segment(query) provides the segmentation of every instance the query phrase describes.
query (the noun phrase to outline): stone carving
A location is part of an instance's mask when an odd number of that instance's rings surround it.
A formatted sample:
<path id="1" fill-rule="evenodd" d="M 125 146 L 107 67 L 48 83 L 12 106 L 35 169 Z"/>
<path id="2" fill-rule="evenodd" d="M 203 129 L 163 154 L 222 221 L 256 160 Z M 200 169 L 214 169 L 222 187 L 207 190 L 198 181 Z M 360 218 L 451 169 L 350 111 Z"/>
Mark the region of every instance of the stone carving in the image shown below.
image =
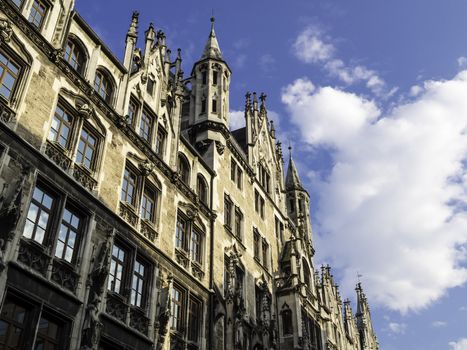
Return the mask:
<path id="1" fill-rule="evenodd" d="M 91 271 L 88 278 L 89 293 L 87 307 L 82 332 L 81 345 L 81 349 L 96 349 L 98 342 L 102 325 L 99 319 L 99 309 L 98 309 L 104 289 L 104 285 L 109 271 L 109 262 L 114 233 L 112 228 L 107 233 L 106 241 L 101 243 L 97 256 L 94 257 Z"/>
<path id="2" fill-rule="evenodd" d="M 224 153 L 225 149 L 225 144 L 224 146 L 221 142 L 217 141 L 215 143 L 217 151 L 221 156 Z"/>
<path id="3" fill-rule="evenodd" d="M 54 50 L 51 55 L 51 58 L 53 62 L 57 64 L 62 60 L 64 56 L 64 52 L 63 49 L 59 48 L 59 49 Z"/>
<path id="4" fill-rule="evenodd" d="M 7 19 L 0 19 L 0 46 L 4 43 L 9 43 L 13 34 L 11 22 Z"/>
<path id="5" fill-rule="evenodd" d="M 147 159 L 141 162 L 140 162 L 138 166 L 141 172 L 142 176 L 146 177 L 147 176 L 151 174 L 155 168 L 155 164 L 154 164 L 150 161 Z"/>

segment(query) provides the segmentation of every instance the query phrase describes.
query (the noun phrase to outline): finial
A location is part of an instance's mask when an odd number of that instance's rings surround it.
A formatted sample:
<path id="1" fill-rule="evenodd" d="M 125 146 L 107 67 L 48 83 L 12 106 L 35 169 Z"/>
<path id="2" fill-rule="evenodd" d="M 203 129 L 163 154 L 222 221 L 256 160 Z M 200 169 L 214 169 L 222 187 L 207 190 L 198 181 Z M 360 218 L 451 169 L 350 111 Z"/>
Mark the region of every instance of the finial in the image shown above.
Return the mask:
<path id="1" fill-rule="evenodd" d="M 132 19 L 131 22 L 127 35 L 134 37 L 137 37 L 138 21 L 139 16 L 139 12 L 138 11 L 134 11 L 132 15 Z"/>
<path id="2" fill-rule="evenodd" d="M 215 19 L 214 14 L 214 10 L 212 10 L 212 15 L 210 19 L 211 23 L 211 28 L 210 37 L 215 37 L 214 27 Z"/>
<path id="3" fill-rule="evenodd" d="M 248 91 L 245 95 L 245 109 L 248 109 L 251 103 L 251 93 L 249 92 Z"/>
<path id="4" fill-rule="evenodd" d="M 263 107 L 265 106 L 265 102 L 267 97 L 267 95 L 263 93 L 260 94 L 261 106 Z"/>
<path id="5" fill-rule="evenodd" d="M 292 147 L 289 139 L 289 144 L 288 148 L 289 152 L 289 159 L 292 159 Z"/>
<path id="6" fill-rule="evenodd" d="M 181 48 L 178 48 L 177 50 L 178 54 L 177 55 L 177 59 L 181 60 Z"/>

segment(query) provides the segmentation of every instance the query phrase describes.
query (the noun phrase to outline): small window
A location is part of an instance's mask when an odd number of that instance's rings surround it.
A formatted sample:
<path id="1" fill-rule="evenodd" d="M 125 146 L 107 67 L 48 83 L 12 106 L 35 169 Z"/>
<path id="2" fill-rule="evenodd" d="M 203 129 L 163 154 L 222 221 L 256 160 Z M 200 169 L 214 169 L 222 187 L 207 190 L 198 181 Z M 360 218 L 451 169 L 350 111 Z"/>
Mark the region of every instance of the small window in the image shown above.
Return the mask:
<path id="1" fill-rule="evenodd" d="M 293 335 L 293 328 L 292 311 L 288 309 L 282 311 L 282 320 L 283 336 Z"/>
<path id="2" fill-rule="evenodd" d="M 263 267 L 266 269 L 268 269 L 268 260 L 269 246 L 267 242 L 263 239 L 262 246 L 262 259 Z"/>
<path id="3" fill-rule="evenodd" d="M 213 85 L 217 85 L 218 83 L 218 73 L 217 71 L 213 71 Z"/>
<path id="4" fill-rule="evenodd" d="M 121 197 L 121 201 L 126 202 L 132 205 L 135 205 L 136 199 L 136 195 L 137 177 L 136 173 L 131 170 L 130 168 L 126 167 L 125 170 L 122 185 Z"/>
<path id="5" fill-rule="evenodd" d="M 52 121 L 52 124 L 49 133 L 48 138 L 50 141 L 58 143 L 62 147 L 66 149 L 69 147 L 69 143 L 70 139 L 71 131 L 73 124 L 73 119 L 72 115 L 59 105 L 57 105 Z"/>
<path id="6" fill-rule="evenodd" d="M 48 10 L 48 6 L 46 2 L 41 0 L 34 0 L 29 17 L 29 22 L 38 29 L 41 29 Z"/>
<path id="7" fill-rule="evenodd" d="M 154 118 L 146 111 L 144 109 L 141 116 L 140 127 L 140 135 L 147 143 L 151 142 L 151 137 L 153 122 Z"/>
<path id="8" fill-rule="evenodd" d="M 13 93 L 19 79 L 20 67 L 13 59 L 4 53 L 0 51 L 0 95 L 7 100 L 11 100 Z"/>
<path id="9" fill-rule="evenodd" d="M 236 184 L 237 188 L 241 190 L 243 185 L 243 172 L 239 164 L 232 158 L 231 161 L 231 180 Z"/>
<path id="10" fill-rule="evenodd" d="M 131 299 L 131 304 L 138 307 L 142 307 L 144 300 L 145 285 L 146 273 L 145 275 L 146 268 L 144 263 L 137 259 L 134 264 L 132 284 Z"/>
<path id="11" fill-rule="evenodd" d="M 186 250 L 186 244 L 188 229 L 188 221 L 180 215 L 178 215 L 177 218 L 176 232 L 175 241 L 175 245 L 176 247 L 181 249 Z"/>
<path id="12" fill-rule="evenodd" d="M 155 221 L 155 216 L 157 200 L 157 192 L 152 189 L 148 187 L 145 187 L 142 198 L 141 203 L 141 217 L 143 220 L 147 220 L 154 223 Z"/>
<path id="13" fill-rule="evenodd" d="M 172 295 L 171 316 L 170 325 L 172 329 L 179 332 L 183 332 L 184 320 L 184 302 L 185 296 L 183 290 L 177 286 L 174 286 L 172 290 Z"/>
<path id="14" fill-rule="evenodd" d="M 208 187 L 206 181 L 203 177 L 203 176 L 199 174 L 197 178 L 197 193 L 199 198 L 202 203 L 207 204 L 208 200 Z"/>
<path id="15" fill-rule="evenodd" d="M 202 84 L 205 85 L 206 85 L 207 81 L 207 71 L 202 71 Z"/>
<path id="16" fill-rule="evenodd" d="M 162 158 L 163 157 L 166 141 L 167 136 L 167 132 L 159 125 L 157 132 L 156 138 L 155 149 L 156 154 Z"/>
<path id="17" fill-rule="evenodd" d="M 188 340 L 192 342 L 197 343 L 199 339 L 199 332 L 201 328 L 201 324 L 202 320 L 201 318 L 202 312 L 202 307 L 201 302 L 191 297 L 188 313 L 189 313 L 188 336 Z"/>
<path id="18" fill-rule="evenodd" d="M 80 215 L 76 213 L 73 209 L 65 208 L 62 219 L 56 248 L 55 252 L 55 256 L 66 261 L 71 262 L 75 260 L 76 251 L 75 247 L 77 246 L 79 242 L 82 223 L 82 219 Z"/>
<path id="19" fill-rule="evenodd" d="M 87 128 L 83 127 L 80 137 L 76 157 L 76 163 L 81 165 L 85 167 L 86 169 L 90 170 L 94 170 L 95 166 L 95 162 L 97 153 L 97 139 Z"/>
<path id="20" fill-rule="evenodd" d="M 260 260 L 260 243 L 261 237 L 256 229 L 253 230 L 254 236 L 254 257 L 258 260 Z"/>
<path id="21" fill-rule="evenodd" d="M 29 207 L 25 226 L 23 232 L 23 236 L 36 241 L 41 244 L 43 243 L 50 226 L 52 211 L 54 203 L 54 197 L 43 188 L 36 186 L 34 190 L 31 202 Z"/>
<path id="22" fill-rule="evenodd" d="M 113 89 L 111 81 L 109 77 L 105 72 L 101 70 L 97 70 L 96 73 L 94 83 L 94 88 L 97 93 L 108 103 L 110 104 L 112 99 Z"/>
<path id="23" fill-rule="evenodd" d="M 204 96 L 201 101 L 201 114 L 202 114 L 206 113 L 206 99 Z"/>
<path id="24" fill-rule="evenodd" d="M 232 216 L 233 204 L 229 197 L 226 195 L 225 194 L 224 201 L 224 224 L 227 228 L 231 229 L 232 227 Z"/>
<path id="25" fill-rule="evenodd" d="M 179 171 L 181 181 L 188 185 L 189 185 L 190 175 L 190 167 L 188 161 L 184 155 L 179 154 L 178 167 L 178 173 Z"/>
<path id="26" fill-rule="evenodd" d="M 217 100 L 218 99 L 214 98 L 212 100 L 212 111 L 213 113 L 217 113 Z"/>
<path id="27" fill-rule="evenodd" d="M 65 61 L 71 65 L 77 72 L 81 74 L 84 72 L 84 68 L 86 57 L 84 50 L 75 40 L 68 40 L 65 50 L 64 57 Z"/>
<path id="28" fill-rule="evenodd" d="M 128 108 L 128 118 L 127 120 L 129 125 L 134 125 L 134 123 L 137 118 L 139 109 L 139 105 L 135 100 L 131 99 L 130 100 Z"/>
<path id="29" fill-rule="evenodd" d="M 202 246 L 202 233 L 195 229 L 193 229 L 191 233 L 191 259 L 201 264 L 202 260 L 201 254 L 202 252 L 201 248 Z"/>
<path id="30" fill-rule="evenodd" d="M 255 210 L 264 220 L 265 207 L 265 203 L 264 199 L 259 193 L 256 189 L 255 191 Z"/>
<path id="31" fill-rule="evenodd" d="M 153 78 L 149 78 L 147 84 L 147 93 L 152 96 L 153 96 L 155 89 L 155 85 L 156 83 L 154 79 Z"/>
<path id="32" fill-rule="evenodd" d="M 237 238 L 241 240 L 242 238 L 242 233 L 243 219 L 243 215 L 238 207 L 237 207 L 235 211 L 235 230 L 234 232 Z"/>
<path id="33" fill-rule="evenodd" d="M 121 294 L 123 291 L 123 278 L 125 269 L 126 261 L 126 251 L 118 245 L 114 244 L 112 252 L 111 263 L 109 275 L 108 280 L 108 289 L 116 293 Z"/>

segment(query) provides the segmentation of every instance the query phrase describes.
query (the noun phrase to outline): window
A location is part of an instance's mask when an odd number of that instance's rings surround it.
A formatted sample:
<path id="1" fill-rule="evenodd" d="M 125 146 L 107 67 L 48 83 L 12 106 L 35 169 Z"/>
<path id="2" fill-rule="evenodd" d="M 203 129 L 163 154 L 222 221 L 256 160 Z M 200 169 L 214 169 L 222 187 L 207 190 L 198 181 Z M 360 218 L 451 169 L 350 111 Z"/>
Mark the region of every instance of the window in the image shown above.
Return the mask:
<path id="1" fill-rule="evenodd" d="M 126 255 L 126 251 L 117 244 L 114 244 L 112 252 L 111 265 L 108 280 L 108 289 L 116 293 L 121 294 L 122 291 L 123 277 L 126 261 L 125 259 Z"/>
<path id="2" fill-rule="evenodd" d="M 207 113 L 206 112 L 206 98 L 204 97 L 202 97 L 201 104 L 201 114 Z"/>
<path id="3" fill-rule="evenodd" d="M 17 349 L 52 350 L 56 350 L 68 348 L 67 339 L 68 337 L 69 323 L 54 316 L 43 306 L 23 301 L 27 297 L 14 297 L 8 293 L 5 300 L 1 311 L 0 322 L 0 348 L 11 350 Z"/>
<path id="4" fill-rule="evenodd" d="M 158 156 L 162 158 L 164 153 L 165 145 L 167 136 L 167 132 L 159 125 L 157 132 L 156 139 L 155 148 L 155 152 Z"/>
<path id="5" fill-rule="evenodd" d="M 265 202 L 263 198 L 256 189 L 255 191 L 255 210 L 264 220 L 264 212 Z"/>
<path id="6" fill-rule="evenodd" d="M 259 181 L 262 186 L 266 191 L 266 192 L 270 193 L 270 176 L 268 171 L 263 165 L 259 165 Z"/>
<path id="7" fill-rule="evenodd" d="M 256 316 L 257 320 L 261 320 L 261 316 L 262 312 L 261 313 L 262 307 L 262 293 L 261 289 L 257 286 L 255 286 L 255 302 Z"/>
<path id="8" fill-rule="evenodd" d="M 4 53 L 0 51 L 0 95 L 7 100 L 11 100 L 12 95 L 19 79 L 20 67 L 17 63 L 13 61 L 11 57 Z"/>
<path id="9" fill-rule="evenodd" d="M 236 184 L 237 188 L 241 190 L 242 188 L 243 176 L 243 172 L 239 164 L 232 158 L 231 161 L 231 180 Z"/>
<path id="10" fill-rule="evenodd" d="M 190 259 L 198 264 L 202 264 L 202 256 L 204 240 L 204 233 L 202 229 L 194 224 L 193 220 L 188 220 L 182 212 L 178 212 L 176 225 L 175 240 L 175 247 L 184 251 L 190 253 Z"/>
<path id="11" fill-rule="evenodd" d="M 94 170 L 95 165 L 95 161 L 97 150 L 97 138 L 85 127 L 83 127 L 80 137 L 76 157 L 76 163 L 81 165 L 85 167 L 86 169 L 90 170 Z"/>
<path id="12" fill-rule="evenodd" d="M 194 228 L 191 233 L 191 258 L 195 261 L 199 263 L 201 263 L 202 259 L 201 254 L 201 246 L 202 234 L 196 230 Z"/>
<path id="13" fill-rule="evenodd" d="M 218 73 L 217 71 L 213 71 L 213 85 L 217 85 L 218 83 Z"/>
<path id="14" fill-rule="evenodd" d="M 13 0 L 13 3 L 19 8 L 21 8 L 24 1 L 25 0 Z"/>
<path id="15" fill-rule="evenodd" d="M 172 292 L 171 318 L 170 324 L 172 329 L 181 332 L 183 331 L 183 323 L 184 315 L 183 311 L 184 307 L 184 291 L 179 288 L 178 286 L 174 286 Z"/>
<path id="16" fill-rule="evenodd" d="M 284 234 L 283 236 L 284 229 L 284 225 L 280 220 L 280 219 L 276 217 L 275 220 L 275 231 L 276 239 L 278 239 L 281 244 L 284 240 Z"/>
<path id="17" fill-rule="evenodd" d="M 218 99 L 214 98 L 212 100 L 212 111 L 213 113 L 217 113 L 217 100 Z"/>
<path id="18" fill-rule="evenodd" d="M 184 155 L 180 154 L 179 153 L 178 162 L 178 173 L 179 171 L 181 181 L 188 185 L 189 185 L 190 175 L 190 167 L 188 161 Z"/>
<path id="19" fill-rule="evenodd" d="M 262 259 L 263 267 L 266 269 L 268 269 L 268 258 L 269 246 L 267 242 L 263 239 L 262 246 Z"/>
<path id="20" fill-rule="evenodd" d="M 124 175 L 122 184 L 121 197 L 121 201 L 126 202 L 134 206 L 136 202 L 136 192 L 137 180 L 137 176 L 129 167 L 125 167 Z"/>
<path id="21" fill-rule="evenodd" d="M 44 349 L 51 350 L 60 349 L 61 347 L 59 343 L 61 326 L 44 315 L 40 317 L 34 349 L 35 350 L 40 350 Z"/>
<path id="22" fill-rule="evenodd" d="M 141 117 L 140 124 L 140 128 L 139 135 L 147 142 L 151 142 L 151 137 L 153 122 L 153 118 L 147 111 L 143 110 Z"/>
<path id="23" fill-rule="evenodd" d="M 67 112 L 64 108 L 59 105 L 57 105 L 52 121 L 51 129 L 50 129 L 48 137 L 49 140 L 57 143 L 63 148 L 67 149 L 69 145 L 71 131 L 73 124 L 73 118 L 71 114 Z"/>
<path id="24" fill-rule="evenodd" d="M 293 335 L 293 325 L 292 312 L 290 309 L 286 309 L 281 312 L 282 318 L 282 322 L 283 336 Z"/>
<path id="25" fill-rule="evenodd" d="M 84 72 L 84 68 L 86 57 L 84 49 L 74 40 L 68 40 L 65 50 L 64 57 L 65 61 L 71 65 L 77 72 L 81 74 Z"/>
<path id="26" fill-rule="evenodd" d="M 27 238 L 32 239 L 42 244 L 46 235 L 50 229 L 50 218 L 52 214 L 52 210 L 54 203 L 54 196 L 37 185 L 34 190 L 32 199 L 29 208 L 26 221 L 26 224 L 23 231 L 23 236 Z"/>
<path id="27" fill-rule="evenodd" d="M 145 186 L 143 194 L 141 204 L 141 219 L 146 220 L 154 223 L 156 218 L 155 215 L 156 206 L 157 200 L 157 192 L 147 186 Z"/>
<path id="28" fill-rule="evenodd" d="M 242 238 L 242 233 L 243 219 L 243 215 L 239 208 L 237 207 L 236 206 L 235 213 L 235 224 L 234 233 L 237 238 L 241 240 Z"/>
<path id="29" fill-rule="evenodd" d="M 39 0 L 34 0 L 29 17 L 29 22 L 38 29 L 41 29 L 43 23 L 48 10 L 48 6 L 45 1 Z"/>
<path id="30" fill-rule="evenodd" d="M 202 311 L 201 302 L 191 297 L 188 312 L 189 317 L 188 332 L 188 340 L 192 342 L 198 342 L 199 336 L 200 325 L 202 320 L 201 319 Z"/>
<path id="31" fill-rule="evenodd" d="M 107 73 L 106 73 L 102 70 L 98 69 L 96 72 L 94 83 L 94 89 L 106 102 L 110 104 L 112 99 L 113 89 L 111 81 Z"/>
<path id="32" fill-rule="evenodd" d="M 69 208 L 65 208 L 62 219 L 59 234 L 57 245 L 56 244 L 55 256 L 59 258 L 67 261 L 71 263 L 74 259 L 76 254 L 73 254 L 76 252 L 75 247 L 80 236 L 81 226 L 82 220 L 81 216 L 71 209 Z"/>
<path id="33" fill-rule="evenodd" d="M 127 121 L 129 125 L 134 125 L 134 123 L 138 116 L 139 106 L 139 105 L 134 99 L 130 99 L 128 110 L 128 117 Z"/>
<path id="34" fill-rule="evenodd" d="M 147 84 L 147 93 L 152 96 L 153 96 L 155 88 L 155 84 L 156 84 L 155 80 L 153 78 L 149 78 Z"/>
<path id="35" fill-rule="evenodd" d="M 46 185 L 38 181 L 33 191 L 22 236 L 25 239 L 33 240 L 40 244 L 52 248 L 55 244 L 54 253 L 55 260 L 62 260 L 72 264 L 76 263 L 78 256 L 79 247 L 85 232 L 86 222 L 86 218 L 82 211 L 78 210 L 71 200 L 64 201 L 58 193 L 54 192 Z"/>
<path id="36" fill-rule="evenodd" d="M 205 85 L 206 85 L 207 81 L 207 71 L 202 71 L 202 84 Z"/>
<path id="37" fill-rule="evenodd" d="M 202 203 L 207 204 L 208 202 L 208 187 L 206 181 L 202 175 L 200 174 L 198 174 L 197 181 L 197 193 L 199 198 Z"/>
<path id="38" fill-rule="evenodd" d="M 144 301 L 145 285 L 145 273 L 146 269 L 144 263 L 137 259 L 134 264 L 133 275 L 132 285 L 131 298 L 131 304 L 138 307 L 142 307 Z"/>
<path id="39" fill-rule="evenodd" d="M 232 214 L 233 204 L 228 195 L 225 195 L 224 198 L 224 224 L 227 228 L 232 229 Z"/>
<path id="40" fill-rule="evenodd" d="M 260 243 L 261 237 L 256 229 L 254 229 L 254 258 L 258 260 L 259 262 L 260 258 Z"/>
<path id="41" fill-rule="evenodd" d="M 188 228 L 188 221 L 179 214 L 177 217 L 176 234 L 175 241 L 176 247 L 181 249 L 186 250 L 186 243 Z"/>

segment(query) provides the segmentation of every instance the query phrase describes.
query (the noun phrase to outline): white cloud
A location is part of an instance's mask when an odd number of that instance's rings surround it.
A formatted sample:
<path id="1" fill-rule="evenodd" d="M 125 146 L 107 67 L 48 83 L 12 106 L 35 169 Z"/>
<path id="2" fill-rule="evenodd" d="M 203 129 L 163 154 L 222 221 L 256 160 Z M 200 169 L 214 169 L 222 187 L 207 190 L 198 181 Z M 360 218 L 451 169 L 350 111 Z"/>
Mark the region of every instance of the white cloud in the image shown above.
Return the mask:
<path id="1" fill-rule="evenodd" d="M 235 67 L 239 68 L 243 68 L 247 59 L 247 55 L 245 54 L 240 54 L 235 58 L 234 63 Z"/>
<path id="2" fill-rule="evenodd" d="M 437 328 L 443 328 L 447 326 L 447 322 L 443 321 L 436 321 L 432 322 L 432 327 Z"/>
<path id="3" fill-rule="evenodd" d="M 401 323 L 391 322 L 388 324 L 388 328 L 391 333 L 398 334 L 404 334 L 406 330 L 407 326 L 405 323 Z"/>
<path id="4" fill-rule="evenodd" d="M 451 350 L 467 350 L 467 338 L 463 338 L 461 339 L 460 339 L 456 342 L 449 342 L 449 347 L 450 345 Z"/>
<path id="5" fill-rule="evenodd" d="M 423 92 L 423 88 L 422 87 L 418 85 L 415 85 L 410 88 L 409 96 L 410 95 L 411 97 L 415 97 L 419 95 Z"/>
<path id="6" fill-rule="evenodd" d="M 467 68 L 467 57 L 462 56 L 458 58 L 457 61 L 459 68 Z"/>
<path id="7" fill-rule="evenodd" d="M 229 124 L 230 130 L 236 130 L 245 126 L 245 115 L 244 111 L 240 111 L 232 110 L 229 113 Z"/>
<path id="8" fill-rule="evenodd" d="M 323 64 L 324 69 L 332 76 L 349 85 L 360 82 L 364 82 L 367 88 L 376 95 L 389 97 L 396 91 L 390 90 L 388 93 L 385 81 L 373 70 L 367 68 L 361 65 L 351 66 L 347 65 L 339 58 L 335 56 L 336 49 L 332 43 L 326 42 L 321 31 L 313 28 L 306 28 L 297 37 L 293 45 L 293 51 L 296 57 L 303 62 L 308 63 L 318 63 Z"/>
<path id="9" fill-rule="evenodd" d="M 315 179 L 312 187 L 319 197 L 315 226 L 317 251 L 321 260 L 330 261 L 343 272 L 342 289 L 351 294 L 355 281 L 356 270 L 363 274 L 365 289 L 372 303 L 386 306 L 404 312 L 423 308 L 443 296 L 447 289 L 462 285 L 467 279 L 467 269 L 461 265 L 465 260 L 465 247 L 467 243 L 467 101 L 467 70 L 451 80 L 425 82 L 423 92 L 412 101 L 399 106 L 388 113 L 382 113 L 374 102 L 332 87 L 317 88 L 308 79 L 300 79 L 283 89 L 282 98 L 290 114 L 290 119 L 299 129 L 303 140 L 314 147 L 331 149 L 331 169 Z"/>
<path id="10" fill-rule="evenodd" d="M 276 61 L 274 57 L 270 54 L 265 54 L 259 57 L 259 65 L 262 70 L 267 73 L 268 73 L 274 70 Z"/>
<path id="11" fill-rule="evenodd" d="M 334 46 L 332 44 L 326 43 L 321 39 L 321 33 L 315 29 L 311 28 L 306 28 L 303 32 L 299 34 L 294 43 L 293 46 L 294 51 L 297 57 L 304 62 L 309 63 L 316 63 L 328 60 L 332 57 L 335 50 Z"/>

